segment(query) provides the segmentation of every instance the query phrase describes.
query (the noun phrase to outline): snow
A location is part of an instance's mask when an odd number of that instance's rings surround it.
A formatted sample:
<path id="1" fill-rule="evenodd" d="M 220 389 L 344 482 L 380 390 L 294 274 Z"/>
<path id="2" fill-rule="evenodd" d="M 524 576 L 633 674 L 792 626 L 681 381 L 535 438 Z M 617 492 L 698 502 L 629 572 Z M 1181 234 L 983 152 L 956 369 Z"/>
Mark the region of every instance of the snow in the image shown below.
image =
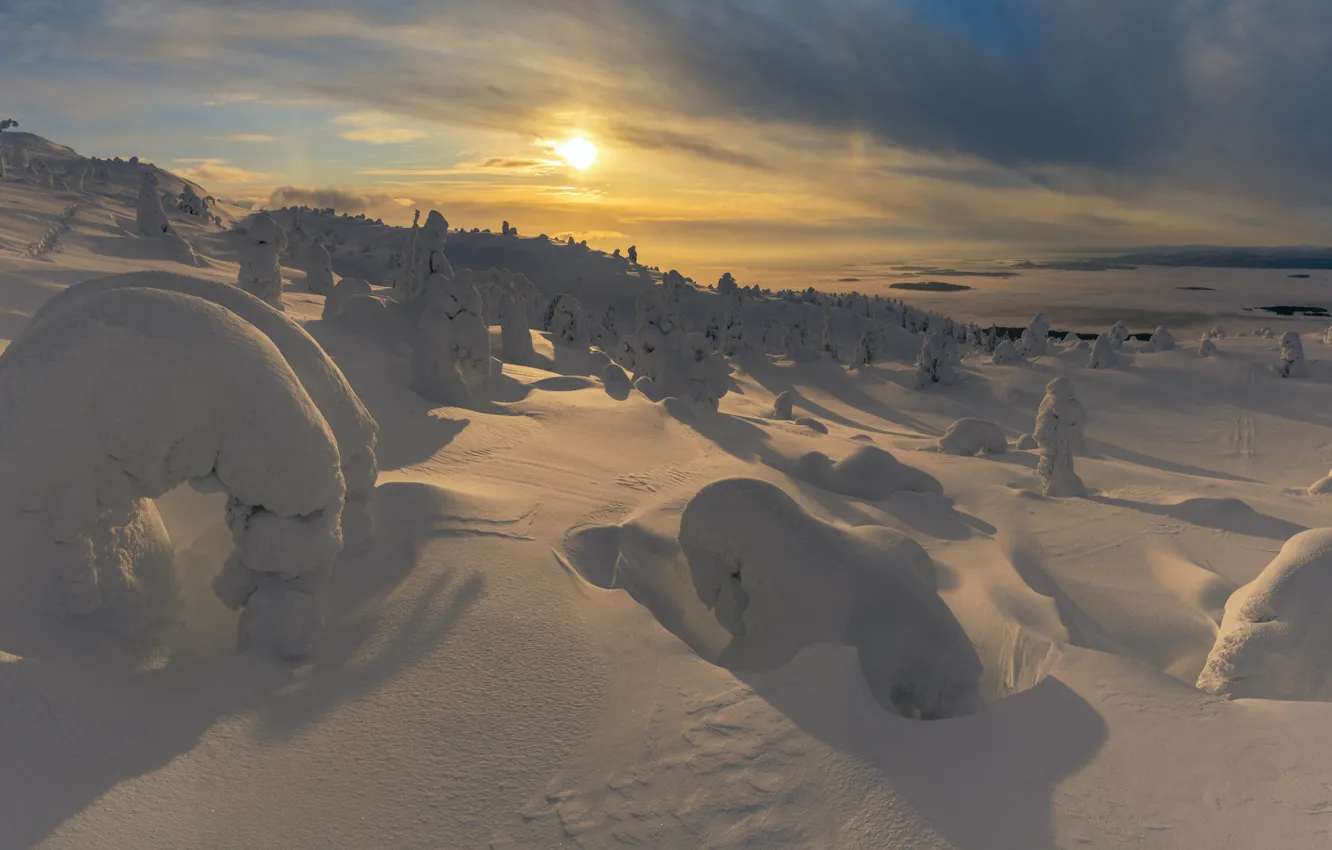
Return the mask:
<path id="1" fill-rule="evenodd" d="M 1326 616 L 1327 601 L 1332 594 L 1332 529 L 1321 528 L 1304 531 L 1285 542 L 1277 556 L 1254 580 L 1235 591 L 1228 599 L 1216 642 L 1199 677 L 1197 686 L 1206 692 L 1230 697 L 1299 700 L 1332 700 L 1332 624 Z"/>
<path id="2" fill-rule="evenodd" d="M 1278 374 L 1284 378 L 1305 378 L 1310 377 L 1299 333 L 1294 331 L 1289 331 L 1282 335 L 1280 343 L 1280 361 L 1278 367 Z"/>
<path id="3" fill-rule="evenodd" d="M 20 847 L 534 847 L 1143 848 L 1320 846 L 1332 773 L 1332 702 L 1322 698 L 1325 637 L 1302 606 L 1317 606 L 1317 559 L 1282 579 L 1281 639 L 1244 645 L 1252 682 L 1294 684 L 1295 701 L 1248 695 L 1226 700 L 1195 687 L 1221 632 L 1227 597 L 1259 578 L 1285 541 L 1326 524 L 1326 495 L 1309 495 L 1309 482 L 1331 466 L 1332 391 L 1319 318 L 1262 316 L 1243 307 L 1322 303 L 1325 272 L 1300 281 L 1258 270 L 1147 269 L 1084 274 L 1039 269 L 953 293 L 911 292 L 911 306 L 849 294 L 830 308 L 839 351 L 850 352 L 872 326 L 883 354 L 852 372 L 827 358 L 782 359 L 781 332 L 797 314 L 818 332 L 822 295 L 743 292 L 744 349 L 720 360 L 729 374 L 716 411 L 639 376 L 636 394 L 590 353 L 581 371 L 560 374 L 548 335 L 527 331 L 531 360 L 490 367 L 489 400 L 458 407 L 422 399 L 410 389 L 415 323 L 427 308 L 386 287 L 407 230 L 305 210 L 301 227 L 330 248 L 334 276 L 365 280 L 322 322 L 328 298 L 305 291 L 302 260 L 282 269 L 284 316 L 318 342 L 378 424 L 378 475 L 369 495 L 380 530 L 367 551 L 342 550 L 325 578 L 312 564 L 328 556 L 332 532 L 305 520 L 273 535 L 273 517 L 166 480 L 105 514 L 84 570 L 63 573 L 77 609 L 93 574 L 101 606 L 86 615 L 26 605 L 34 596 L 1 590 L 0 705 L 0 845 Z M 190 270 L 134 227 L 142 165 L 100 161 L 80 197 L 14 173 L 0 188 L 0 344 L 22 353 L 29 318 L 71 284 L 119 273 L 187 271 L 234 293 L 253 211 L 218 201 L 223 227 L 169 207 L 168 221 L 202 259 Z M 57 346 L 87 378 L 70 392 L 51 372 L 32 405 L 4 406 L 0 418 L 33 416 L 23 435 L 61 448 L 22 455 L 22 463 L 85 471 L 106 463 L 99 437 L 209 421 L 217 395 L 192 382 L 144 422 L 126 421 L 138 400 L 194 369 L 233 370 L 237 358 L 209 358 L 208 334 L 160 321 L 109 346 L 99 335 Z M 622 334 L 641 294 L 656 290 L 678 360 L 728 303 L 718 294 L 590 250 L 521 237 L 451 232 L 445 247 L 452 267 L 508 270 L 536 328 L 556 295 L 572 292 L 595 322 L 613 305 Z M 204 308 L 276 374 L 285 360 L 284 393 L 306 392 L 306 443 L 264 438 L 282 403 L 248 392 L 258 419 L 239 428 L 275 489 L 354 477 L 338 426 L 288 349 L 225 303 L 243 331 Z M 1045 498 L 1028 449 L 978 460 L 932 450 L 959 418 L 986 419 L 1011 436 L 1031 429 L 1049 381 L 1071 377 L 1090 424 L 1076 459 L 1087 498 Z M 991 367 L 982 336 L 945 318 L 1021 328 L 1039 311 L 1059 330 L 1168 327 L 1182 340 L 1226 325 L 1223 357 L 1122 354 L 1121 369 L 1087 369 L 1089 349 L 1065 342 L 1019 368 Z M 52 589 L 60 554 L 13 558 L 53 548 L 44 513 L 0 513 L 1 574 Z M 743 640 L 700 599 L 699 584 L 727 578 L 725 548 L 744 557 Z M 957 383 L 922 393 L 913 384 L 924 326 L 941 331 Z M 298 644 L 322 613 L 323 629 L 302 663 L 235 651 L 240 633 L 267 644 Z M 140 351 L 171 346 L 170 372 L 110 370 L 107 352 Z M 491 271 L 480 272 L 482 311 L 495 352 L 507 347 Z M 1309 378 L 1282 381 L 1278 339 L 1299 332 Z M 31 156 L 68 175 L 78 155 L 29 136 Z M 275 561 L 260 575 L 233 569 L 210 582 L 235 551 Z M 927 492 L 879 486 L 907 461 Z M 286 473 L 318 444 L 325 453 L 317 476 Z M 837 625 L 872 607 L 877 634 Z M 164 195 L 178 198 L 187 184 L 159 170 Z M 244 619 L 223 606 L 253 588 Z M 770 417 L 782 394 L 795 407 L 788 420 Z M 114 391 L 117 403 L 100 412 L 83 404 Z M 758 343 L 767 323 L 778 330 L 766 355 Z M 748 649 L 751 625 L 775 642 Z"/>
<path id="4" fill-rule="evenodd" d="M 900 490 L 942 495 L 942 488 L 938 481 L 919 469 L 903 464 L 888 452 L 872 445 L 858 448 L 842 459 L 834 463 L 827 455 L 816 451 L 803 455 L 795 464 L 792 474 L 827 490 L 854 498 L 881 502 Z"/>
<path id="5" fill-rule="evenodd" d="M 249 223 L 241 253 L 237 282 L 240 288 L 279 310 L 284 309 L 282 301 L 282 273 L 278 255 L 287 248 L 287 239 L 285 233 L 273 218 L 266 213 L 260 213 L 252 218 Z"/>
<path id="6" fill-rule="evenodd" d="M 373 292 L 373 288 L 369 282 L 361 278 L 344 278 L 335 284 L 325 298 L 321 316 L 325 320 L 337 319 L 343 313 L 345 306 L 349 300 L 356 296 L 370 296 Z"/>

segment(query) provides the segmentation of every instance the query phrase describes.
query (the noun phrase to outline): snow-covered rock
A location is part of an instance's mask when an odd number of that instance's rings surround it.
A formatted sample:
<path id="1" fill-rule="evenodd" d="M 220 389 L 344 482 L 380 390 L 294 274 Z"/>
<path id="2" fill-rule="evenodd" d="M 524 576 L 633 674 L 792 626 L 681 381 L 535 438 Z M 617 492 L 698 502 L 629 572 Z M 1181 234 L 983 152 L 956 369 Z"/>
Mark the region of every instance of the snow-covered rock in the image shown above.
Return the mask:
<path id="1" fill-rule="evenodd" d="M 1300 336 L 1297 332 L 1291 331 L 1285 333 L 1281 338 L 1280 359 L 1278 367 L 1278 374 L 1284 378 L 1308 378 L 1309 372 L 1302 346 Z"/>
<path id="2" fill-rule="evenodd" d="M 123 523 L 148 521 L 134 508 L 137 501 L 161 496 L 184 481 L 229 493 L 228 520 L 236 547 L 214 586 L 225 603 L 241 609 L 240 646 L 261 645 L 289 658 L 308 654 L 321 624 L 319 591 L 342 545 L 340 525 L 344 488 L 338 450 L 329 426 L 279 350 L 255 326 L 216 304 L 176 292 L 131 288 L 98 292 L 32 324 L 0 356 L 0 516 L 10 518 L 18 511 L 36 513 L 47 523 L 49 547 L 40 557 L 10 558 L 0 570 L 4 583 L 25 593 L 4 592 L 5 629 L 30 620 L 44 603 L 29 594 L 42 586 L 71 613 L 89 614 L 106 604 L 95 554 L 124 540 Z"/>
<path id="3" fill-rule="evenodd" d="M 1049 382 L 1036 418 L 1034 437 L 1041 451 L 1037 472 L 1042 481 L 1045 495 L 1055 497 L 1068 497 L 1085 495 L 1085 486 L 1074 470 L 1074 454 L 1082 449 L 1086 420 L 1085 408 L 1074 396 L 1071 381 L 1062 375 Z"/>
<path id="4" fill-rule="evenodd" d="M 992 421 L 975 418 L 965 418 L 953 422 L 938 442 L 938 450 L 944 453 L 972 457 L 984 454 L 1001 454 L 1007 451 L 1008 443 L 1002 429 Z"/>
<path id="5" fill-rule="evenodd" d="M 1291 538 L 1255 580 L 1235 591 L 1227 602 L 1217 638 L 1196 685 L 1208 693 L 1235 698 L 1252 698 L 1294 700 L 1332 700 L 1332 620 L 1326 613 L 1332 598 L 1332 528 L 1307 529 Z"/>
<path id="6" fill-rule="evenodd" d="M 284 310 L 281 298 L 282 282 L 280 255 L 287 245 L 286 234 L 274 219 L 266 213 L 261 212 L 252 219 L 244 236 L 240 254 L 238 287 L 279 310 Z"/>
<path id="7" fill-rule="evenodd" d="M 732 637 L 727 653 L 745 667 L 764 669 L 786 664 L 804 647 L 824 641 L 857 647 L 866 683 L 881 705 L 910 718 L 933 719 L 971 713 L 979 702 L 980 661 L 965 632 L 922 574 L 931 571 L 930 557 L 915 541 L 889 528 L 869 527 L 849 531 L 813 517 L 773 484 L 753 479 L 727 479 L 709 484 L 691 499 L 681 517 L 680 540 L 696 595 Z"/>
<path id="8" fill-rule="evenodd" d="M 942 488 L 938 481 L 919 469 L 903 464 L 887 451 L 872 445 L 858 447 L 849 455 L 834 463 L 829 457 L 821 452 L 809 452 L 798 459 L 793 468 L 793 475 L 832 492 L 868 501 L 879 501 L 889 498 L 894 492 L 905 491 L 942 495 Z"/>

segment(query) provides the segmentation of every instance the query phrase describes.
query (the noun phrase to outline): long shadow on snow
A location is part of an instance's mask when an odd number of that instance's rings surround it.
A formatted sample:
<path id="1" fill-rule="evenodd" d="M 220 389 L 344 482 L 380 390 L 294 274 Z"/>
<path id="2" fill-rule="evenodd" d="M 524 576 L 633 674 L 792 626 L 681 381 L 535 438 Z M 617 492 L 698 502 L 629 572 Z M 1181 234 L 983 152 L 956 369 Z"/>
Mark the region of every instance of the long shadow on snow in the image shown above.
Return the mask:
<path id="1" fill-rule="evenodd" d="M 740 674 L 753 690 L 808 734 L 868 764 L 957 850 L 1043 850 L 1055 847 L 1051 827 L 1052 795 L 1060 782 L 1093 761 L 1108 736 L 1106 724 L 1095 708 L 1055 677 L 1048 677 L 1032 688 L 997 701 L 970 716 L 926 722 L 903 719 L 884 711 L 857 687 L 831 690 L 818 677 Z"/>
<path id="2" fill-rule="evenodd" d="M 363 556 L 338 562 L 328 593 L 328 621 L 313 659 L 300 667 L 255 655 L 233 656 L 207 671 L 166 669 L 133 675 L 64 668 L 28 660 L 0 661 L 0 703 L 6 707 L 0 733 L 0 844 L 16 847 L 33 846 L 121 782 L 156 771 L 197 746 L 202 736 L 222 719 L 255 713 L 260 738 L 288 739 L 317 723 L 340 705 L 374 693 L 443 644 L 485 589 L 482 573 L 451 568 L 412 588 L 406 582 L 421 550 L 431 538 L 450 533 L 422 522 L 431 506 L 420 486 L 387 484 L 376 490 L 380 544 Z M 391 596 L 409 610 L 404 622 L 386 637 L 383 609 Z M 373 644 L 375 652 L 364 656 L 361 650 Z"/>
<path id="3" fill-rule="evenodd" d="M 875 376 L 853 376 L 840 366 L 819 361 L 803 365 L 808 368 L 819 370 L 818 387 L 850 407 L 882 420 L 894 423 L 917 432 L 928 432 L 927 426 L 910 416 L 876 400 L 855 384 L 859 380 L 874 380 Z M 779 366 L 766 356 L 751 353 L 742 356 L 738 361 L 744 371 L 774 396 L 790 389 L 797 398 L 800 406 L 814 415 L 857 430 L 888 434 L 887 430 L 853 420 L 811 400 L 799 391 L 795 378 L 799 375 L 796 370 Z"/>
<path id="4" fill-rule="evenodd" d="M 1093 501 L 1113 506 L 1131 509 L 1155 516 L 1171 518 L 1194 525 L 1243 535 L 1284 541 L 1307 529 L 1303 526 L 1255 510 L 1239 499 L 1191 498 L 1176 504 L 1157 504 L 1097 495 L 1088 497 Z"/>

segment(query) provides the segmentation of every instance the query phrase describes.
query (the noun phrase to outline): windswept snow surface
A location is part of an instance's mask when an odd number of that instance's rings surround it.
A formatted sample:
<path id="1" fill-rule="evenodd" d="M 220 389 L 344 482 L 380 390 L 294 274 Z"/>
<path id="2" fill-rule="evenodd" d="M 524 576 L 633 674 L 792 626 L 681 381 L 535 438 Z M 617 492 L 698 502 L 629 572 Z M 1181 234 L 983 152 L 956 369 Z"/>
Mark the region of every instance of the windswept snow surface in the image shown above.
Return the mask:
<path id="1" fill-rule="evenodd" d="M 604 386 L 599 375 L 554 374 L 551 339 L 537 331 L 529 364 L 505 364 L 485 405 L 437 407 L 409 389 L 412 336 L 381 276 L 406 233 L 312 213 L 308 226 L 330 238 L 334 274 L 368 281 L 336 320 L 321 321 L 324 298 L 287 283 L 282 305 L 327 352 L 378 424 L 375 546 L 339 555 L 324 591 L 325 624 L 315 653 L 299 665 L 234 650 L 237 621 L 207 584 L 232 551 L 218 498 L 177 491 L 137 509 L 120 544 L 149 575 L 170 536 L 183 615 L 168 652 L 131 669 L 0 644 L 0 847 L 62 848 L 794 848 L 1018 850 L 1049 848 L 1306 848 L 1326 845 L 1332 786 L 1332 706 L 1311 688 L 1301 701 L 1220 698 L 1196 688 L 1233 592 L 1258 578 L 1292 536 L 1328 525 L 1326 497 L 1308 495 L 1308 484 L 1332 466 L 1332 352 L 1313 334 L 1302 337 L 1308 379 L 1282 380 L 1280 333 L 1315 330 L 1311 321 L 1242 314 L 1239 273 L 1216 272 L 1226 314 L 1208 315 L 1210 295 L 1174 291 L 1180 270 L 1162 270 L 1161 305 L 1138 283 L 1130 299 L 1151 321 L 1100 309 L 1081 330 L 1103 330 L 1125 317 L 1131 330 L 1230 328 L 1219 357 L 1123 352 L 1116 369 L 1087 369 L 1088 352 L 1065 344 L 1019 366 L 994 366 L 985 354 L 963 356 L 955 384 L 913 389 L 920 336 L 884 324 L 885 356 L 854 372 L 824 357 L 791 362 L 756 350 L 764 323 L 789 306 L 761 296 L 744 299 L 747 347 L 733 358 L 721 410 Z M 18 336 L 41 304 L 76 282 L 130 271 L 182 272 L 232 286 L 244 251 L 240 235 L 169 208 L 170 225 L 206 263 L 190 270 L 134 233 L 140 168 L 107 163 L 108 181 L 89 179 L 82 194 L 13 179 L 0 186 L 0 347 Z M 644 279 L 623 260 L 527 238 L 451 233 L 444 248 L 453 267 L 524 272 L 546 300 L 571 290 L 594 317 L 613 304 L 626 332 Z M 967 458 L 934 450 L 952 422 L 985 418 L 1010 435 L 1030 430 L 1049 381 L 1070 376 L 1090 424 L 1076 462 L 1087 496 L 1045 499 L 1031 451 Z M 771 598 L 783 608 L 765 627 L 794 627 L 779 657 L 742 664 L 721 656 L 736 637 L 699 598 L 694 561 L 721 548 L 733 540 L 746 570 L 775 582 L 749 595 L 744 622 Z M 1005 309 L 1016 327 L 1041 311 L 1060 329 L 1086 282 L 1074 272 L 1039 271 L 1005 282 Z M 886 600 L 863 575 L 873 567 L 923 601 L 878 625 L 944 634 L 939 641 L 879 645 L 833 627 Z M 916 659 L 934 683 L 940 670 L 974 684 L 972 711 L 900 710 L 892 690 Z M 712 292 L 676 286 L 686 331 L 698 333 L 725 307 Z M 862 489 L 886 468 L 885 455 L 920 475 L 926 491 Z M 63 442 L 69 454 L 31 461 L 88 465 L 98 422 L 85 422 Z M 821 430 L 770 415 L 781 392 Z M 933 308 L 990 291 L 988 278 L 972 293 L 917 293 Z M 74 207 L 52 251 L 24 253 Z M 77 412 L 86 401 L 52 386 L 46 405 Z M 839 348 L 852 351 L 865 322 L 839 323 Z M 295 487 L 290 458 L 276 453 L 270 471 Z M 861 653 L 863 645 L 911 648 L 883 659 Z M 803 621 L 798 592 L 829 616 Z M 1324 583 L 1297 582 L 1314 611 Z M 223 202 L 213 209 L 229 224 L 248 214 Z M 1316 659 L 1321 646 L 1296 642 L 1294 659 Z M 1169 317 L 1185 298 L 1197 321 Z M 740 479 L 746 497 L 717 502 Z M 1278 338 L 1253 335 L 1265 321 Z"/>

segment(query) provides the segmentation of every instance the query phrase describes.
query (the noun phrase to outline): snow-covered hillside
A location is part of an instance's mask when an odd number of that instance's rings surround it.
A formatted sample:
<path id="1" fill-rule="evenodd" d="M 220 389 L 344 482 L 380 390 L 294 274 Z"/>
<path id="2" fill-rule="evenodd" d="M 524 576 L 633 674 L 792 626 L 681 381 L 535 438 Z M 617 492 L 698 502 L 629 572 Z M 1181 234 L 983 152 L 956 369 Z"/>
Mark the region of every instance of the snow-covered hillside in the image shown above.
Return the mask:
<path id="1" fill-rule="evenodd" d="M 141 233 L 144 164 L 99 160 L 79 188 L 63 178 L 86 164 L 71 150 L 5 131 L 49 163 L 57 179 L 11 166 L 0 195 L 0 671 L 0 847 L 87 848 L 900 848 L 1312 848 L 1327 843 L 1332 801 L 1332 709 L 1321 674 L 1332 654 L 1318 618 L 1325 534 L 1329 504 L 1318 482 L 1332 463 L 1332 355 L 1314 318 L 1242 313 L 1236 296 L 1174 327 L 1175 348 L 1125 337 L 1163 324 L 1146 283 L 1118 314 L 1078 312 L 1057 270 L 1016 279 L 1000 316 L 963 293 L 755 293 L 724 279 L 715 289 L 576 245 L 495 233 L 404 229 L 315 210 L 270 210 L 282 239 L 269 238 L 250 211 L 217 201 L 208 220 L 171 202 L 207 190 L 155 170 L 172 239 Z M 262 251 L 281 252 L 281 312 L 231 286 Z M 1040 470 L 1075 471 L 1086 495 L 1047 497 Z M 985 329 L 1013 314 L 1029 334 L 1002 349 Z M 307 291 L 323 262 L 324 247 L 335 279 L 330 296 Z M 1102 334 L 1100 341 L 1041 340 L 1048 327 Z M 1184 298 L 1167 275 L 1160 300 Z M 456 406 L 423 398 L 442 386 Z"/>

